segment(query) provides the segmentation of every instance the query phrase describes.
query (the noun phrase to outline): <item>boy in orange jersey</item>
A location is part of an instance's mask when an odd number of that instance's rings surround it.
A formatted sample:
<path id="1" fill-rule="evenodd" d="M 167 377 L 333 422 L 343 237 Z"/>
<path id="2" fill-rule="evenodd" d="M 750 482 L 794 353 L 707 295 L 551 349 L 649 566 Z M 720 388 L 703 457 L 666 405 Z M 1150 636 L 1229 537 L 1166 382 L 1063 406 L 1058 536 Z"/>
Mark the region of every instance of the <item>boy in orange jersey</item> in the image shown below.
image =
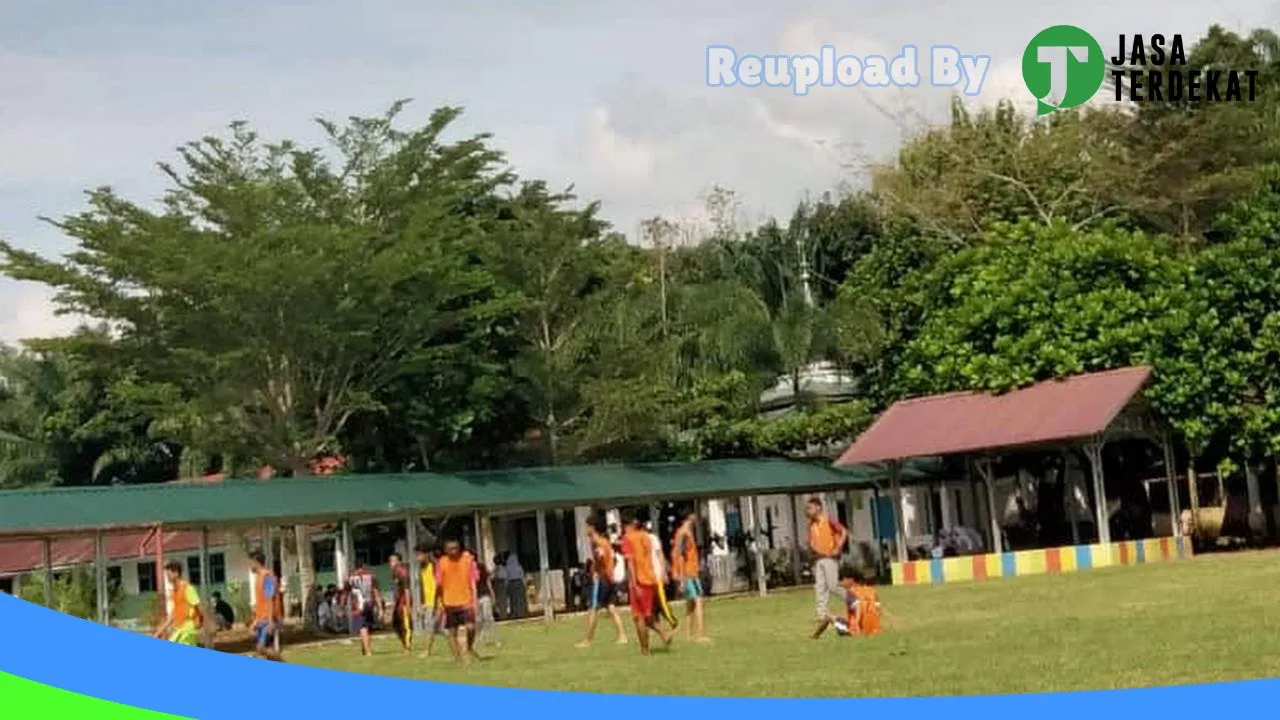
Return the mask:
<path id="1" fill-rule="evenodd" d="M 820 628 L 824 629 L 829 616 L 828 610 L 830 595 L 842 595 L 839 581 L 839 559 L 847 538 L 847 531 L 839 522 L 832 518 L 825 512 L 821 499 L 815 496 L 809 498 L 806 504 L 806 515 L 809 521 L 808 532 L 809 550 L 813 557 L 812 571 L 814 580 L 816 613 Z"/>
<path id="2" fill-rule="evenodd" d="M 196 646 L 198 642 L 200 630 L 203 626 L 203 615 L 198 594 L 194 587 L 182 577 L 182 565 L 177 562 L 170 562 L 163 567 L 169 587 L 169 595 L 166 599 L 167 611 L 165 620 L 156 631 L 156 637 L 163 638 L 175 643 Z"/>
<path id="3" fill-rule="evenodd" d="M 444 545 L 444 553 L 436 563 L 437 605 L 441 607 L 448 639 L 456 661 L 469 663 L 471 658 L 480 658 L 475 649 L 478 568 L 474 556 L 461 548 L 458 540 L 448 540 Z M 458 635 L 465 631 L 465 647 Z"/>
<path id="4" fill-rule="evenodd" d="M 857 635 L 866 636 L 878 634 L 882 628 L 882 609 L 878 599 L 878 594 L 873 583 L 874 577 L 870 571 L 864 571 L 858 575 L 858 579 L 844 577 L 840 583 L 845 595 L 846 615 L 843 619 L 832 616 L 823 621 L 813 635 L 814 640 L 819 638 L 827 628 L 834 625 L 839 636 Z"/>
<path id="5" fill-rule="evenodd" d="M 699 553 L 694 530 L 697 519 L 696 513 L 688 513 L 674 534 L 672 543 L 671 574 L 686 601 L 687 609 L 686 617 L 690 621 L 686 631 L 688 637 L 702 643 L 709 642 L 705 629 L 704 596 L 700 575 Z"/>
<path id="6" fill-rule="evenodd" d="M 627 644 L 627 636 L 619 613 L 616 606 L 617 598 L 617 588 L 615 584 L 616 564 L 618 560 L 608 538 L 600 531 L 595 522 L 588 520 L 586 524 L 586 530 L 592 549 L 592 557 L 588 590 L 588 602 L 587 629 L 585 638 L 577 644 L 577 648 L 587 648 L 593 643 L 599 612 L 603 609 L 609 612 L 615 630 L 618 644 Z"/>
<path id="7" fill-rule="evenodd" d="M 642 655 L 650 655 L 649 630 L 656 631 L 665 644 L 669 646 L 674 637 L 674 632 L 669 633 L 658 625 L 656 614 L 658 576 L 653 557 L 655 551 L 651 537 L 636 518 L 630 517 L 625 523 L 626 530 L 623 537 L 623 553 L 627 563 L 627 575 L 629 579 L 628 592 L 632 614 Z"/>
<path id="8" fill-rule="evenodd" d="M 280 605 L 277 600 L 279 595 L 278 581 L 271 570 L 266 566 L 264 555 L 260 552 L 253 552 L 250 557 L 250 563 L 254 578 L 254 585 L 252 589 L 254 600 L 254 615 L 253 628 L 256 638 L 256 653 L 265 659 L 279 662 L 283 659 L 275 649 L 275 638 L 279 628 L 280 617 L 279 613 Z"/>

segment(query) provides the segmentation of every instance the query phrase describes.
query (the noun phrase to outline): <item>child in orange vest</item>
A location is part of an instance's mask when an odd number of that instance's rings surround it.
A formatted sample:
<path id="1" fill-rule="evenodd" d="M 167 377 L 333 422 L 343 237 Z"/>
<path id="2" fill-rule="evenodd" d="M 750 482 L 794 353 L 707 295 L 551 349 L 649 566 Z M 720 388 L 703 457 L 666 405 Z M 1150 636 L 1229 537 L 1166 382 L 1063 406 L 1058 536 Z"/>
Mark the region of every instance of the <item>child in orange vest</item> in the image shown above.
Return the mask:
<path id="1" fill-rule="evenodd" d="M 867 636 L 878 634 L 882 628 L 882 610 L 873 581 L 873 575 L 869 571 L 860 573 L 859 580 L 847 576 L 841 580 L 846 606 L 846 616 L 842 618 L 830 616 L 820 624 L 812 637 L 816 639 L 822 635 L 828 627 L 835 626 L 838 636 L 862 635 Z"/>

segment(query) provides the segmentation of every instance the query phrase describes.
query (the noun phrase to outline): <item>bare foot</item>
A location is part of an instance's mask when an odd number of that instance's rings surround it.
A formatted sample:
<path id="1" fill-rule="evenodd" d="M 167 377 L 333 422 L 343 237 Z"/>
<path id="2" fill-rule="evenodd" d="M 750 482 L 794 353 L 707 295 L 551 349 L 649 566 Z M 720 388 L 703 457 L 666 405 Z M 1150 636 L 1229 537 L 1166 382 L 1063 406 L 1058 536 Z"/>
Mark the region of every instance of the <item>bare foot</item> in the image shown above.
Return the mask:
<path id="1" fill-rule="evenodd" d="M 577 643 L 575 647 L 579 649 L 586 649 L 592 646 L 591 641 L 584 640 Z"/>
<path id="2" fill-rule="evenodd" d="M 626 636 L 621 636 L 615 640 L 615 644 L 620 645 L 627 645 L 629 642 Z"/>
<path id="3" fill-rule="evenodd" d="M 706 636 L 703 636 L 696 638 L 695 642 L 703 644 L 710 643 L 712 642 L 712 639 Z"/>

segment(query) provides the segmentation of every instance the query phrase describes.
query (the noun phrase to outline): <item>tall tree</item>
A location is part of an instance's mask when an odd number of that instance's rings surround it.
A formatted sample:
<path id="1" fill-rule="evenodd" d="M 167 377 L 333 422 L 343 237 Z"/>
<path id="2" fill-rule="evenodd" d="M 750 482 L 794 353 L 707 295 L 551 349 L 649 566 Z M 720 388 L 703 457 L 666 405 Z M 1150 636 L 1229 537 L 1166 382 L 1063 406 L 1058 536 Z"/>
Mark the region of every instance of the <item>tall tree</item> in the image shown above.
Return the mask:
<path id="1" fill-rule="evenodd" d="M 354 414 L 377 407 L 373 396 L 398 373 L 398 364 L 433 338 L 456 339 L 493 313 L 494 276 L 475 261 L 482 231 L 467 213 L 511 180 L 484 135 L 446 143 L 443 136 L 460 111 L 441 108 L 420 128 L 402 132 L 394 125 L 402 102 L 380 117 L 354 119 L 342 126 L 322 121 L 337 157 L 287 141 L 266 144 L 244 124 L 235 124 L 227 137 L 209 137 L 181 148 L 179 165 L 161 165 L 172 186 L 154 210 L 103 187 L 88 194 L 89 210 L 52 223 L 78 245 L 65 259 L 53 260 L 0 243 L 0 272 L 53 286 L 60 307 L 111 323 L 118 331 L 117 347 L 139 358 L 153 380 L 177 385 L 196 416 L 225 418 L 223 443 L 249 448 L 260 461 L 303 475 L 316 455 L 334 450 L 335 439 Z M 313 584 L 310 537 L 301 525 L 296 532 L 304 598 Z"/>

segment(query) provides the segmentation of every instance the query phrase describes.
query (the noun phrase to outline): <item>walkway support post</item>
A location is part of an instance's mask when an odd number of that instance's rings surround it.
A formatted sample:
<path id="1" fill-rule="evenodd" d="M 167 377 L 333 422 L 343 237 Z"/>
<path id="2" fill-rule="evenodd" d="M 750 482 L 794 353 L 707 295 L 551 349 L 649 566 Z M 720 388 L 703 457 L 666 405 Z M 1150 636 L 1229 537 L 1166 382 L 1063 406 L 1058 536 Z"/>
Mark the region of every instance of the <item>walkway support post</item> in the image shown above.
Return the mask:
<path id="1" fill-rule="evenodd" d="M 53 541 L 49 538 L 45 538 L 43 544 L 43 567 L 44 571 L 43 584 L 44 605 L 48 608 L 53 609 L 55 600 L 54 597 L 54 585 L 53 570 L 52 549 Z"/>
<path id="2" fill-rule="evenodd" d="M 992 551 L 997 554 L 1004 553 L 1004 546 L 1001 526 L 995 494 L 995 488 L 994 467 L 991 458 L 984 457 L 975 461 L 983 477 L 987 508 L 990 524 L 990 532 L 992 539 Z"/>
<path id="3" fill-rule="evenodd" d="M 747 501 L 751 517 L 749 549 L 753 552 L 754 556 L 753 560 L 756 571 L 758 593 L 760 597 L 767 597 L 767 581 L 764 556 L 764 548 L 760 517 L 760 510 L 757 496 L 748 496 Z"/>
<path id="4" fill-rule="evenodd" d="M 791 559 L 794 582 L 797 586 L 801 584 L 802 574 L 802 566 L 800 548 L 802 529 L 799 510 L 797 504 L 797 496 L 792 494 L 787 496 L 790 507 L 793 526 L 793 537 Z"/>
<path id="5" fill-rule="evenodd" d="M 549 554 L 546 517 L 546 511 L 542 509 L 537 509 L 536 514 L 537 533 L 540 573 L 540 597 L 544 619 L 548 624 L 554 619 L 554 611 L 552 607 L 552 594 L 550 586 L 550 577 Z"/>
<path id="6" fill-rule="evenodd" d="M 421 580 L 421 567 L 418 560 L 417 553 L 418 540 L 417 533 L 418 518 L 414 514 L 405 518 L 406 528 L 406 561 L 409 568 L 411 600 L 411 623 L 418 625 L 420 630 L 425 631 L 418 619 L 422 617 L 423 604 Z"/>
<path id="7" fill-rule="evenodd" d="M 1171 436 L 1167 432 L 1162 435 L 1161 443 L 1163 454 L 1171 519 L 1171 527 L 1173 536 L 1177 538 L 1182 536 L 1182 531 L 1180 518 L 1181 512 L 1176 473 L 1174 449 Z"/>
<path id="8" fill-rule="evenodd" d="M 345 519 L 340 522 L 339 534 L 336 551 L 340 556 L 336 565 L 336 574 L 339 587 L 344 587 L 349 577 L 350 566 L 353 560 L 353 540 L 351 523 L 349 519 Z"/>
<path id="9" fill-rule="evenodd" d="M 95 575 L 97 620 L 100 624 L 109 625 L 109 606 L 105 543 L 103 532 L 98 532 L 95 536 Z"/>
<path id="10" fill-rule="evenodd" d="M 1089 460 L 1095 493 L 1099 544 L 1109 545 L 1111 541 L 1109 518 L 1110 517 L 1106 494 L 1102 456 L 1103 442 L 1095 441 L 1085 445 L 1084 450 Z"/>
<path id="11" fill-rule="evenodd" d="M 209 533 L 207 527 L 202 527 L 199 534 L 199 552 L 200 591 L 201 603 L 204 607 L 205 627 L 202 628 L 202 644 L 207 648 L 213 648 L 213 633 L 216 629 L 215 610 L 210 589 L 212 582 L 210 575 L 209 542 Z"/>

